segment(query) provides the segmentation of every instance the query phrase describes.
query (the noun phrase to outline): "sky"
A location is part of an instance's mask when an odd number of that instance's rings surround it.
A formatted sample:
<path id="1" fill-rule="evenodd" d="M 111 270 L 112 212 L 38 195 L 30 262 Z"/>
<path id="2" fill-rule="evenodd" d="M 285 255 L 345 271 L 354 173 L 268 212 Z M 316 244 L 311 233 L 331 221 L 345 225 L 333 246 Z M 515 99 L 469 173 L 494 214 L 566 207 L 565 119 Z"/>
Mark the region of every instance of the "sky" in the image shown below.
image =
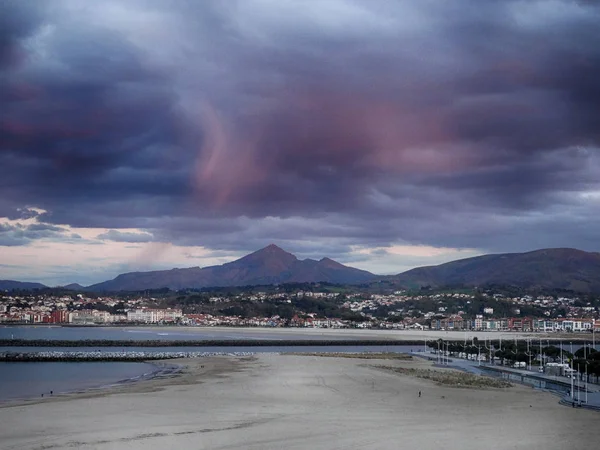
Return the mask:
<path id="1" fill-rule="evenodd" d="M 386 0 L 4 0 L 0 2 L 0 277 L 55 285 L 77 282 L 85 285 L 110 279 L 121 272 L 221 264 L 273 243 L 303 258 L 329 258 L 382 275 L 480 254 L 564 247 L 600 252 L 600 3 L 570 0 L 456 0 L 451 2 Z"/>

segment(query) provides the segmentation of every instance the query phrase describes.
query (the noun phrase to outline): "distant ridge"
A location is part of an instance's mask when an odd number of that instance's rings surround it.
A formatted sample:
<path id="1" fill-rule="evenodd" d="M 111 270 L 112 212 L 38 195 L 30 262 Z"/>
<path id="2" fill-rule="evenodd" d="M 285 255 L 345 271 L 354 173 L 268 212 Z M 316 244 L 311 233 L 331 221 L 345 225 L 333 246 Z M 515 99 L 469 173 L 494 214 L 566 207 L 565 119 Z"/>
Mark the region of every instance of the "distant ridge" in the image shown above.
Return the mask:
<path id="1" fill-rule="evenodd" d="M 0 290 L 6 291 L 15 290 L 25 290 L 40 289 L 44 289 L 48 287 L 40 283 L 30 282 L 23 282 L 11 280 L 0 280 Z"/>
<path id="2" fill-rule="evenodd" d="M 77 283 L 71 283 L 71 284 L 60 286 L 61 288 L 69 290 L 86 290 L 87 288 Z"/>
<path id="3" fill-rule="evenodd" d="M 586 293 L 600 293 L 600 253 L 567 248 L 544 249 L 523 253 L 492 254 L 458 260 L 436 266 L 420 267 L 393 276 L 376 276 L 369 272 L 346 266 L 326 257 L 319 260 L 308 259 L 300 260 L 294 255 L 272 244 L 232 262 L 217 266 L 199 267 L 146 272 L 134 272 L 122 274 L 111 280 L 85 287 L 75 283 L 63 286 L 63 289 L 100 292 L 123 291 L 135 291 L 164 288 L 177 289 L 279 284 L 298 282 L 324 282 L 347 285 L 384 281 L 397 287 L 410 289 L 425 287 L 437 288 L 448 286 L 483 286 L 492 284 L 528 288 L 563 289 Z M 12 290 L 43 289 L 48 287 L 40 283 L 31 283 L 0 279 L 0 290 Z"/>
<path id="4" fill-rule="evenodd" d="M 493 254 L 459 260 L 435 266 L 416 268 L 400 274 L 385 278 L 403 287 L 410 288 L 429 286 L 440 287 L 453 285 L 480 286 L 494 284 L 515 286 L 525 288 L 543 288 L 572 290 L 578 292 L 600 292 L 600 253 L 590 252 L 567 248 L 556 248 L 554 249 L 544 249 L 523 253 Z"/>
<path id="5" fill-rule="evenodd" d="M 128 291 L 165 288 L 176 289 L 277 284 L 291 282 L 326 282 L 344 284 L 360 283 L 372 280 L 376 277 L 369 272 L 346 266 L 327 258 L 318 261 L 310 259 L 300 260 L 294 255 L 273 244 L 232 262 L 218 266 L 198 267 L 146 272 L 136 272 L 121 274 L 114 279 L 90 286 L 85 289 L 97 292 L 104 291 Z"/>

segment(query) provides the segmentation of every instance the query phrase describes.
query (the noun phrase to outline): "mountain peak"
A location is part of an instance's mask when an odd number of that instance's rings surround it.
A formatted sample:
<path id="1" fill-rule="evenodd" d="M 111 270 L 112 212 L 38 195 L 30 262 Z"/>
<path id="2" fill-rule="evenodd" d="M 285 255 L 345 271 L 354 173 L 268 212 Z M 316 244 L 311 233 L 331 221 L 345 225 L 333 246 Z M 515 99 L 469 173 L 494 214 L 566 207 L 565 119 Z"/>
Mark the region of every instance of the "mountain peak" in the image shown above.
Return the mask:
<path id="1" fill-rule="evenodd" d="M 342 264 L 328 257 L 325 257 L 319 260 L 319 264 L 324 266 L 331 267 L 344 267 Z"/>
<path id="2" fill-rule="evenodd" d="M 272 243 L 260 250 L 258 251 L 269 251 L 273 252 L 275 251 L 288 253 L 280 247 L 275 244 Z"/>
<path id="3" fill-rule="evenodd" d="M 255 255 L 266 256 L 270 256 L 289 257 L 291 256 L 297 259 L 294 255 L 284 250 L 278 246 L 274 244 L 269 244 L 269 245 L 248 255 L 249 256 Z"/>
<path id="4" fill-rule="evenodd" d="M 279 266 L 286 266 L 293 263 L 297 260 L 296 256 L 286 251 L 274 244 L 270 244 L 270 245 L 243 257 L 236 262 L 248 262 L 266 264 L 276 264 Z"/>

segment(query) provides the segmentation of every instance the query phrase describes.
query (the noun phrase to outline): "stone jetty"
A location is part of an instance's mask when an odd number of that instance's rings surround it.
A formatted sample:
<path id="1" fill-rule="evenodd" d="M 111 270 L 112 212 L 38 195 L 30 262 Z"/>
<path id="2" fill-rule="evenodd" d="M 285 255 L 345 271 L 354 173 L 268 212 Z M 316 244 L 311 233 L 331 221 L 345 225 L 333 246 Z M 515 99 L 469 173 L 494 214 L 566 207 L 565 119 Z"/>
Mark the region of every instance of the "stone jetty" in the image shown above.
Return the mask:
<path id="1" fill-rule="evenodd" d="M 141 361 L 174 359 L 185 358 L 196 358 L 220 356 L 241 357 L 251 356 L 255 353 L 247 352 L 154 352 L 132 351 L 121 352 L 111 351 L 87 351 L 83 352 L 71 351 L 44 351 L 40 352 L 4 352 L 0 353 L 0 362 L 42 362 L 46 361 L 63 362 L 116 361 L 128 361 L 132 362 Z"/>

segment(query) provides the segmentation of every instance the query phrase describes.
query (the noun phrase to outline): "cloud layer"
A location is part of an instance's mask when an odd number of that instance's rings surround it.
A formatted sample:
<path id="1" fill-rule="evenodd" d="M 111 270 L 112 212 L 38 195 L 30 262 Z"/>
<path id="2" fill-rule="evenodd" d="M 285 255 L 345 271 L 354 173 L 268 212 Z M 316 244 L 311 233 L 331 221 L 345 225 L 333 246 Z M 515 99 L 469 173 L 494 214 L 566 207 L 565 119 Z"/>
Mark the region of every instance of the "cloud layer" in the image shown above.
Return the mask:
<path id="1" fill-rule="evenodd" d="M 38 219 L 47 226 L 112 229 L 102 239 L 123 242 L 155 241 L 242 253 L 273 242 L 306 256 L 329 256 L 350 262 L 366 258 L 358 250 L 410 245 L 490 251 L 515 251 L 562 246 L 600 251 L 600 110 L 600 9 L 594 2 L 558 1 L 456 1 L 319 0 L 304 2 L 285 0 L 202 1 L 109 0 L 101 2 L 7 0 L 0 7 L 0 168 L 0 217 L 23 218 L 32 206 L 45 211 Z M 37 235 L 59 230 L 0 229 L 0 245 L 28 245 Z"/>

